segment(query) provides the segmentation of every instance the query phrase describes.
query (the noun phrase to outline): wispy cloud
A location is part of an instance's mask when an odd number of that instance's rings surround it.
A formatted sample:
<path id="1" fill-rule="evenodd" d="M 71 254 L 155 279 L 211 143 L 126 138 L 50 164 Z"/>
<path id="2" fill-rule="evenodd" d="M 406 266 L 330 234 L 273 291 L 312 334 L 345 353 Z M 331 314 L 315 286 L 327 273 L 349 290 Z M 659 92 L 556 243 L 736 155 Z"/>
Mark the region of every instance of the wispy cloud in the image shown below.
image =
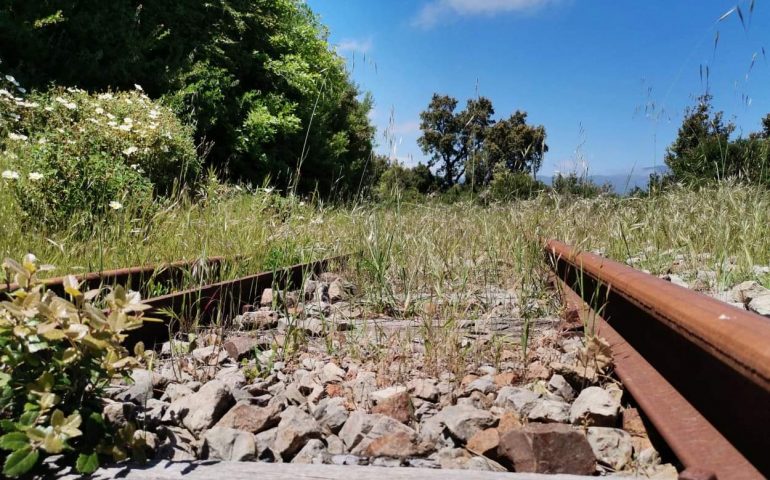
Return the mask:
<path id="1" fill-rule="evenodd" d="M 362 54 L 368 53 L 372 50 L 373 46 L 372 38 L 365 39 L 346 39 L 341 41 L 336 47 L 337 51 L 342 53 L 347 52 Z"/>
<path id="2" fill-rule="evenodd" d="M 530 12 L 563 2 L 563 0 L 430 0 L 419 12 L 413 21 L 413 25 L 425 28 L 430 28 L 445 20 L 460 16 L 488 16 L 503 13 L 513 13 Z"/>

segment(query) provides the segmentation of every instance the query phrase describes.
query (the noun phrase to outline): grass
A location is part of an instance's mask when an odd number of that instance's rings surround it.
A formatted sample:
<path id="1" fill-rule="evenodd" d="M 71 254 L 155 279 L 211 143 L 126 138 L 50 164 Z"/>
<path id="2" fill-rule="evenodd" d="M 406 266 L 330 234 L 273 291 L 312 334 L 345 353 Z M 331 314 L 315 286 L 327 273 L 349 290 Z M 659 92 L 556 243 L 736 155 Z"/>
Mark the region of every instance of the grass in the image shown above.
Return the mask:
<path id="1" fill-rule="evenodd" d="M 373 342 L 349 341 L 345 353 L 385 364 L 408 350 L 415 335 L 425 343 L 425 367 L 439 372 L 448 368 L 460 374 L 468 363 L 499 361 L 506 351 L 515 350 L 522 359 L 528 352 L 532 320 L 557 314 L 558 307 L 545 287 L 547 264 L 542 253 L 544 238 L 557 238 L 586 251 L 598 251 L 621 262 L 633 258 L 634 266 L 661 275 L 674 266 L 683 271 L 714 271 L 717 284 L 726 287 L 748 278 L 768 283 L 768 278 L 757 277 L 752 266 L 770 264 L 770 191 L 727 183 L 696 191 L 676 189 L 648 198 L 606 198 L 584 199 L 546 195 L 535 199 L 484 207 L 471 202 L 449 205 L 436 202 L 338 206 L 284 197 L 261 190 L 245 191 L 219 185 L 210 186 L 202 201 L 179 200 L 142 209 L 130 204 L 101 221 L 88 223 L 88 217 L 77 219 L 69 230 L 45 233 L 27 228 L 16 218 L 13 201 L 0 191 L 0 254 L 17 259 L 29 251 L 57 268 L 50 275 L 217 255 L 244 255 L 244 260 L 229 266 L 222 275 L 226 278 L 346 252 L 361 252 L 361 260 L 350 264 L 346 275 L 361 288 L 369 309 L 396 318 L 418 322 L 419 329 L 396 336 L 383 331 Z M 520 340 L 493 338 L 483 346 L 465 344 L 459 323 L 481 317 L 475 305 L 482 304 L 491 286 L 514 292 L 523 327 Z M 329 338 L 326 351 L 333 354 L 339 346 Z"/>

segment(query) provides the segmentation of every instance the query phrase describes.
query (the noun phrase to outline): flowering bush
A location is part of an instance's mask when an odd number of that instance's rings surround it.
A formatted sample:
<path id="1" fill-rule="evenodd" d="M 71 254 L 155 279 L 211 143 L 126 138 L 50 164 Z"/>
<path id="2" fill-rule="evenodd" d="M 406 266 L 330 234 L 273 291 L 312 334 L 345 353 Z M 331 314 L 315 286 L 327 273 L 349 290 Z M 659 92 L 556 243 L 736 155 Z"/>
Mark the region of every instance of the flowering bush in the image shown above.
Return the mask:
<path id="1" fill-rule="evenodd" d="M 55 88 L 46 92 L 27 94 L 12 77 L 7 76 L 0 79 L 0 147 L 4 147 L 0 164 L 3 170 L 1 181 L 11 186 L 25 215 L 46 225 L 59 226 L 68 221 L 73 214 L 84 211 L 98 214 L 108 209 L 111 201 L 120 202 L 130 198 L 138 204 L 148 204 L 154 193 L 165 194 L 170 192 L 176 181 L 189 182 L 198 178 L 201 167 L 189 128 L 182 125 L 172 111 L 148 99 L 139 88 L 132 92 L 92 94 L 76 89 Z"/>
<path id="2" fill-rule="evenodd" d="M 59 298 L 36 281 L 37 262 L 33 255 L 26 255 L 21 263 L 6 258 L 2 264 L 8 280 L 17 283 L 20 288 L 10 295 L 11 300 L 0 302 L 0 445 L 3 477 L 18 477 L 40 466 L 45 455 L 62 455 L 59 466 L 64 462 L 72 464 L 82 473 L 90 473 L 98 467 L 100 455 L 108 455 L 118 461 L 140 447 L 134 439 L 135 426 L 128 424 L 116 432 L 103 421 L 100 395 L 111 380 L 117 376 L 128 377 L 132 367 L 139 365 L 139 360 L 148 357 L 140 343 L 135 350 L 136 358 L 128 356 L 122 344 L 126 331 L 140 327 L 143 321 L 141 312 L 147 306 L 139 302 L 139 297 L 117 287 L 106 296 L 107 313 L 90 303 L 99 295 L 99 291 L 81 292 L 74 277 L 66 277 L 65 288 L 72 301 Z"/>

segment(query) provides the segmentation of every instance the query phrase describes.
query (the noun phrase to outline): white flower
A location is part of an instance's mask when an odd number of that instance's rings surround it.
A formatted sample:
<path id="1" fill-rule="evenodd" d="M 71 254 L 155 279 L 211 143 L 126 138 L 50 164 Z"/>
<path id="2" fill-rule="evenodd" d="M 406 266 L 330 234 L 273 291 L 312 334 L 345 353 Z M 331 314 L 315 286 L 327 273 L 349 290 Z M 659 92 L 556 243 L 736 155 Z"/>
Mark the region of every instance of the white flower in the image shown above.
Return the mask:
<path id="1" fill-rule="evenodd" d="M 75 103 L 71 102 L 67 103 L 64 104 L 64 105 L 67 109 L 74 110 L 78 107 L 77 106 Z"/>
<path id="2" fill-rule="evenodd" d="M 119 210 L 123 208 L 123 205 L 119 202 L 114 200 L 109 203 L 109 207 L 114 210 Z"/>
<path id="3" fill-rule="evenodd" d="M 17 90 L 21 93 L 24 94 L 28 91 L 24 88 L 19 86 L 17 86 Z"/>
<path id="4" fill-rule="evenodd" d="M 47 143 L 47 139 L 43 137 L 42 137 L 38 139 L 38 144 L 42 144 L 40 145 Z"/>
<path id="5" fill-rule="evenodd" d="M 139 91 L 143 91 L 143 88 L 138 84 L 134 84 L 135 89 Z"/>
<path id="6" fill-rule="evenodd" d="M 13 76 L 9 75 L 5 75 L 5 79 L 14 85 L 17 86 L 19 85 L 17 81 Z"/>
<path id="7" fill-rule="evenodd" d="M 272 193 L 275 189 L 274 187 L 267 187 L 263 189 L 264 192 L 268 194 Z"/>
<path id="8" fill-rule="evenodd" d="M 13 96 L 8 90 L 4 89 L 0 89 L 0 96 L 4 96 L 6 97 L 13 98 Z"/>
<path id="9" fill-rule="evenodd" d="M 129 117 L 125 117 L 123 120 L 124 123 L 128 124 L 132 124 L 133 122 L 133 120 Z"/>
<path id="10" fill-rule="evenodd" d="M 131 125 L 127 124 L 123 124 L 118 127 L 120 130 L 128 132 L 131 130 Z"/>
<path id="11" fill-rule="evenodd" d="M 17 134 L 12 132 L 10 133 L 9 134 L 9 139 L 17 141 L 25 141 L 29 138 L 27 136 L 22 134 Z"/>
<path id="12" fill-rule="evenodd" d="M 53 111 L 53 108 L 49 106 L 47 106 L 43 108 L 45 109 L 45 110 L 49 112 Z"/>
<path id="13" fill-rule="evenodd" d="M 98 114 L 102 114 L 104 113 L 104 109 L 100 107 L 97 107 L 95 110 L 96 113 Z"/>
<path id="14" fill-rule="evenodd" d="M 20 177 L 19 173 L 15 171 L 9 170 L 4 170 L 1 175 L 3 179 L 10 180 L 18 180 Z"/>
<path id="15" fill-rule="evenodd" d="M 110 93 L 103 93 L 98 95 L 98 99 L 103 100 L 108 100 L 113 98 L 113 95 Z"/>
<path id="16" fill-rule="evenodd" d="M 43 179 L 44 175 L 38 172 L 32 172 L 28 174 L 28 176 L 29 180 L 33 181 L 37 181 Z"/>
<path id="17" fill-rule="evenodd" d="M 125 156 L 130 156 L 137 152 L 138 150 L 139 149 L 135 146 L 131 146 L 124 150 L 123 149 L 123 154 L 127 155 Z"/>

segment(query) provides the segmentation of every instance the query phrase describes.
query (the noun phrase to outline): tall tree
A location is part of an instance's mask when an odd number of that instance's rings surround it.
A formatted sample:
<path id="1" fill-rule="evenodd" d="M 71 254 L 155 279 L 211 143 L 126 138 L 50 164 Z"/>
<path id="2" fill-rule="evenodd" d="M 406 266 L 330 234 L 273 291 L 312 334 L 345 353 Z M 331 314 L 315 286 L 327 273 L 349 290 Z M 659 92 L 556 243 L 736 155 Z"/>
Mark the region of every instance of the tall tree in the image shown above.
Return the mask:
<path id="1" fill-rule="evenodd" d="M 495 112 L 491 101 L 484 97 L 468 100 L 464 110 L 456 112 L 458 101 L 450 96 L 434 94 L 428 108 L 420 114 L 422 135 L 418 141 L 424 153 L 431 155 L 428 165 L 432 167 L 438 166 L 437 171 L 442 176 L 444 187 L 450 187 L 463 180 L 472 185 L 488 185 L 499 165 L 512 172 L 538 172 L 548 148 L 545 142 L 546 135 L 544 126 L 531 126 L 526 123 L 527 112 L 517 111 L 507 119 L 496 121 L 493 117 Z"/>

